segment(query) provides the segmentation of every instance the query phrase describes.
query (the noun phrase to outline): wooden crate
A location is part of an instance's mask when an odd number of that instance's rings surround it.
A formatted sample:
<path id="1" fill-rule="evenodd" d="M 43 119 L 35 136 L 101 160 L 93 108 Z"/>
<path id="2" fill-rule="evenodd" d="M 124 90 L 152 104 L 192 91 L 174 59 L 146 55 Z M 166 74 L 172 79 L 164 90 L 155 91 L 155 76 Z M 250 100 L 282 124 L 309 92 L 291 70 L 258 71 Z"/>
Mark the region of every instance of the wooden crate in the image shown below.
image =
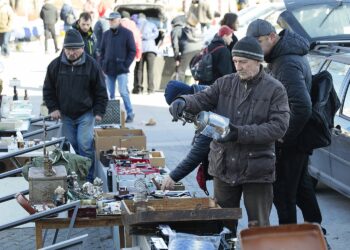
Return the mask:
<path id="1" fill-rule="evenodd" d="M 209 198 L 176 198 L 172 199 L 150 200 L 146 203 L 147 209 L 146 211 L 137 211 L 133 201 L 129 200 L 123 200 L 121 204 L 122 214 L 122 220 L 124 225 L 132 226 L 150 223 L 169 222 L 201 221 L 228 220 L 239 219 L 242 215 L 241 208 L 222 208 L 215 203 L 213 199 Z"/>

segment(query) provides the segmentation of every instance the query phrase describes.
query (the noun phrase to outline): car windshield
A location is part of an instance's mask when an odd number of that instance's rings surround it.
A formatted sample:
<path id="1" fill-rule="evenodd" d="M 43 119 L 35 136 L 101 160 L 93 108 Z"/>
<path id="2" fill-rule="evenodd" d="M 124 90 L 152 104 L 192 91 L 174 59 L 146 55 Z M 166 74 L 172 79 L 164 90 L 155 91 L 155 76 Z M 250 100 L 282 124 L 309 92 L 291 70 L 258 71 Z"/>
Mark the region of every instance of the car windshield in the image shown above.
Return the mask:
<path id="1" fill-rule="evenodd" d="M 297 9 L 292 12 L 295 17 L 309 35 L 312 38 L 321 37 L 342 35 L 346 34 L 350 34 L 350 3 L 343 3 L 339 2 L 339 4 L 334 6 L 330 6 L 325 4 L 305 6 L 301 9 Z"/>

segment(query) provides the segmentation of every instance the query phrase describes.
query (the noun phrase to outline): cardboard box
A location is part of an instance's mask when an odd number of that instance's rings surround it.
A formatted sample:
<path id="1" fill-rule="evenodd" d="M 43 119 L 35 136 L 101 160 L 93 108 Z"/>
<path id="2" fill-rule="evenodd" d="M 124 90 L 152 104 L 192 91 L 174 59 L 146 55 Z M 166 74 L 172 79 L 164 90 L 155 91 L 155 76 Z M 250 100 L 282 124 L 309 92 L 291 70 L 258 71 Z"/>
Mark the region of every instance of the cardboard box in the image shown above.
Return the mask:
<path id="1" fill-rule="evenodd" d="M 161 151 L 151 151 L 150 153 L 150 157 L 149 159 L 152 166 L 159 167 L 165 167 L 165 157 L 163 152 Z"/>
<path id="2" fill-rule="evenodd" d="M 96 152 L 99 158 L 99 152 L 103 150 L 107 150 L 112 149 L 113 146 L 122 147 L 127 147 L 125 148 L 133 147 L 141 150 L 146 148 L 146 137 L 144 133 L 141 129 L 127 129 L 110 128 L 106 129 L 95 129 L 95 144 Z"/>

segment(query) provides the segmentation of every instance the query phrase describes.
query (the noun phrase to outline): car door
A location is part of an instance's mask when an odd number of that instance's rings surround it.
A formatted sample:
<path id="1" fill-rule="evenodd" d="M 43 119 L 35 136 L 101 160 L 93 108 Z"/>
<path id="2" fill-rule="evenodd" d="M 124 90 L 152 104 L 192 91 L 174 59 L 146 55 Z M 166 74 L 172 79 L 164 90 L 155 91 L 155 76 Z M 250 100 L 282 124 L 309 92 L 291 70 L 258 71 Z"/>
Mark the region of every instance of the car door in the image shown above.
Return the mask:
<path id="1" fill-rule="evenodd" d="M 332 142 L 330 148 L 331 170 L 331 179 L 327 180 L 327 184 L 346 196 L 350 197 L 350 134 L 350 89 L 349 87 L 350 77 L 348 73 L 344 80 L 345 83 L 343 93 L 344 93 L 343 104 L 335 119 L 334 127 L 332 137 Z M 349 65 L 346 65 L 348 69 L 349 69 Z"/>
<path id="2" fill-rule="evenodd" d="M 334 161 L 338 157 L 332 154 L 332 148 L 337 142 L 338 138 L 335 133 L 332 137 L 332 143 L 330 146 L 322 148 L 315 150 L 310 158 L 309 171 L 311 175 L 315 178 L 328 185 L 333 187 L 334 182 L 332 161 Z M 348 73 L 350 66 L 343 62 L 332 60 L 332 56 L 329 60 L 322 61 L 320 56 L 309 56 L 309 60 L 310 64 L 314 66 L 313 74 L 317 73 L 316 68 L 317 70 L 318 67 L 319 71 L 326 70 L 332 75 L 333 80 L 333 84 L 339 98 L 341 100 L 343 86 L 346 81 Z M 338 119 L 339 116 L 339 111 L 335 118 Z"/>

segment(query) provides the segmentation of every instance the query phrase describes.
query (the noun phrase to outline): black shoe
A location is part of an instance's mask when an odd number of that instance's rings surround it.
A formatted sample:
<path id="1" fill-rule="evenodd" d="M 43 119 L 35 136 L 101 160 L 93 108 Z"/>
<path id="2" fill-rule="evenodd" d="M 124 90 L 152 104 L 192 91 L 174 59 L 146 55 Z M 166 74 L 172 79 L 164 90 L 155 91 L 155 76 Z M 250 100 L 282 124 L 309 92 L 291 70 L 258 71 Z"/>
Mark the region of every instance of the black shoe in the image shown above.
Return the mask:
<path id="1" fill-rule="evenodd" d="M 154 94 L 155 91 L 153 90 L 148 90 L 148 95 L 153 94 Z"/>
<path id="2" fill-rule="evenodd" d="M 55 53 L 59 52 L 60 50 L 58 47 L 55 51 Z"/>
<path id="3" fill-rule="evenodd" d="M 133 89 L 132 92 L 134 94 L 142 94 L 142 90 L 137 89 Z"/>
<path id="4" fill-rule="evenodd" d="M 136 114 L 132 114 L 128 115 L 125 121 L 125 123 L 129 123 L 133 122 L 135 115 Z"/>

